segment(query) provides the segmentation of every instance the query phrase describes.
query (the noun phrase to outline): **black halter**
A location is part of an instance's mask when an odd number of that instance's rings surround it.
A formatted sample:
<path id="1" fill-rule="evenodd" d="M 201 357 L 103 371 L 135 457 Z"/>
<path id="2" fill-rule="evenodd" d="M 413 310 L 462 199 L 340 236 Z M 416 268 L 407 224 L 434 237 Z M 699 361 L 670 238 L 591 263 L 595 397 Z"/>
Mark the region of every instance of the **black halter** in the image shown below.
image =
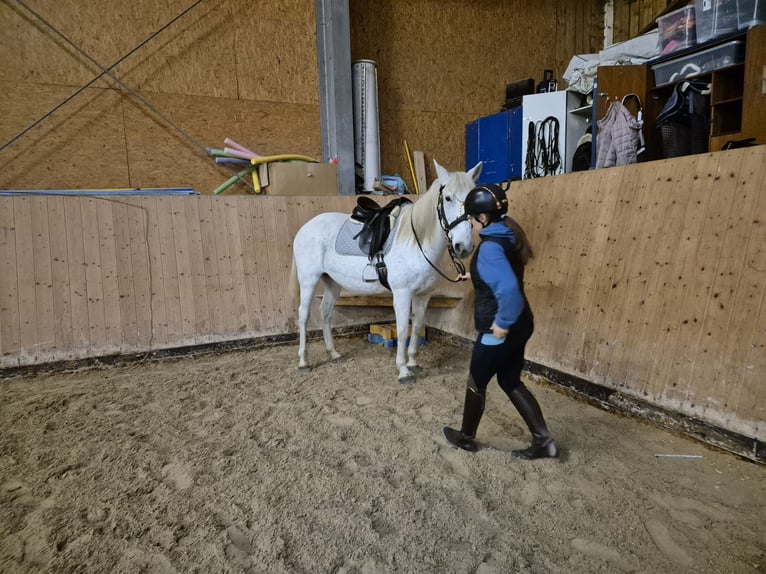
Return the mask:
<path id="1" fill-rule="evenodd" d="M 449 236 L 449 232 L 460 223 L 467 220 L 468 216 L 464 214 L 455 219 L 451 224 L 447 220 L 444 210 L 443 199 L 443 194 L 444 184 L 439 188 L 439 194 L 437 206 L 437 212 L 440 226 L 444 233 L 447 240 L 449 254 L 453 264 L 460 275 L 464 275 L 466 271 L 463 263 L 457 256 Z M 410 217 L 412 231 L 421 252 L 426 260 L 432 268 L 444 278 L 451 282 L 459 283 L 460 279 L 453 279 L 447 276 L 434 265 L 424 252 L 420 241 L 416 232 L 412 221 L 412 217 Z"/>

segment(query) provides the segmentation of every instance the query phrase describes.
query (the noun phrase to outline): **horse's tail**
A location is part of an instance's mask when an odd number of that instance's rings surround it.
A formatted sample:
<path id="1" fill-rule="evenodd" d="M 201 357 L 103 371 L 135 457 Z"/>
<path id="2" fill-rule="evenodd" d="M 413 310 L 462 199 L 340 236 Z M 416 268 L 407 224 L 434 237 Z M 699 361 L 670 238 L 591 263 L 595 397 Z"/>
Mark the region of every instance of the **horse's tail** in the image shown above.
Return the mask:
<path id="1" fill-rule="evenodd" d="M 297 274 L 297 269 L 296 265 L 295 258 L 293 255 L 292 261 L 290 277 L 288 291 L 290 299 L 295 307 L 297 306 L 299 299 L 299 284 Z"/>

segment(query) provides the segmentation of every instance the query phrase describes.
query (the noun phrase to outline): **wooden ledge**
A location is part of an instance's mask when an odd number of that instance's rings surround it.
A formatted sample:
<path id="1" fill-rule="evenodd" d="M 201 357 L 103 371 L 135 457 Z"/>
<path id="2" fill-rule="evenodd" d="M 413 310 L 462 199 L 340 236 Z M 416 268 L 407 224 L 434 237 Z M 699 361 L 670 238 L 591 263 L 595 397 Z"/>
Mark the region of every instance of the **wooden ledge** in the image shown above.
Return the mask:
<path id="1" fill-rule="evenodd" d="M 350 297 L 339 297 L 335 305 L 342 306 L 375 307 L 393 307 L 393 298 L 386 296 L 358 296 Z M 458 297 L 434 296 L 429 300 L 428 308 L 454 308 L 463 299 Z"/>

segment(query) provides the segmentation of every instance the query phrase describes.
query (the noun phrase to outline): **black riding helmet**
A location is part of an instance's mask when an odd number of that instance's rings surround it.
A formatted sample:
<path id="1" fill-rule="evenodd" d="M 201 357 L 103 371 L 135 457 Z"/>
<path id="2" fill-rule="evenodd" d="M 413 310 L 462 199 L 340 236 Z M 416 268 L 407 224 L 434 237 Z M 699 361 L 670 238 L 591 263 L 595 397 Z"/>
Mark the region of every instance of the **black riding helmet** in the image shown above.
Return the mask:
<path id="1" fill-rule="evenodd" d="M 464 203 L 464 210 L 467 215 L 476 216 L 483 213 L 490 215 L 490 221 L 496 221 L 500 219 L 502 215 L 507 213 L 508 207 L 508 202 L 505 189 L 499 185 L 495 184 L 484 184 L 476 187 L 469 192 Z"/>

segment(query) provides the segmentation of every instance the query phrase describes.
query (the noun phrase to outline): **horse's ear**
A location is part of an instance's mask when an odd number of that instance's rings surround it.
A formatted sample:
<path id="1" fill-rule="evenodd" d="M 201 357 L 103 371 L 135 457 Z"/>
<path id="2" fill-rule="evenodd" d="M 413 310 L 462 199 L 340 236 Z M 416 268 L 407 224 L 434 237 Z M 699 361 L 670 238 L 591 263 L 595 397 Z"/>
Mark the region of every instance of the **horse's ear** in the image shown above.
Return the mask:
<path id="1" fill-rule="evenodd" d="M 434 159 L 434 163 L 437 174 L 437 178 L 442 186 L 446 186 L 449 181 L 449 172 L 443 167 Z"/>
<path id="2" fill-rule="evenodd" d="M 481 173 L 483 166 L 483 162 L 479 161 L 472 169 L 467 172 L 475 183 Z"/>

